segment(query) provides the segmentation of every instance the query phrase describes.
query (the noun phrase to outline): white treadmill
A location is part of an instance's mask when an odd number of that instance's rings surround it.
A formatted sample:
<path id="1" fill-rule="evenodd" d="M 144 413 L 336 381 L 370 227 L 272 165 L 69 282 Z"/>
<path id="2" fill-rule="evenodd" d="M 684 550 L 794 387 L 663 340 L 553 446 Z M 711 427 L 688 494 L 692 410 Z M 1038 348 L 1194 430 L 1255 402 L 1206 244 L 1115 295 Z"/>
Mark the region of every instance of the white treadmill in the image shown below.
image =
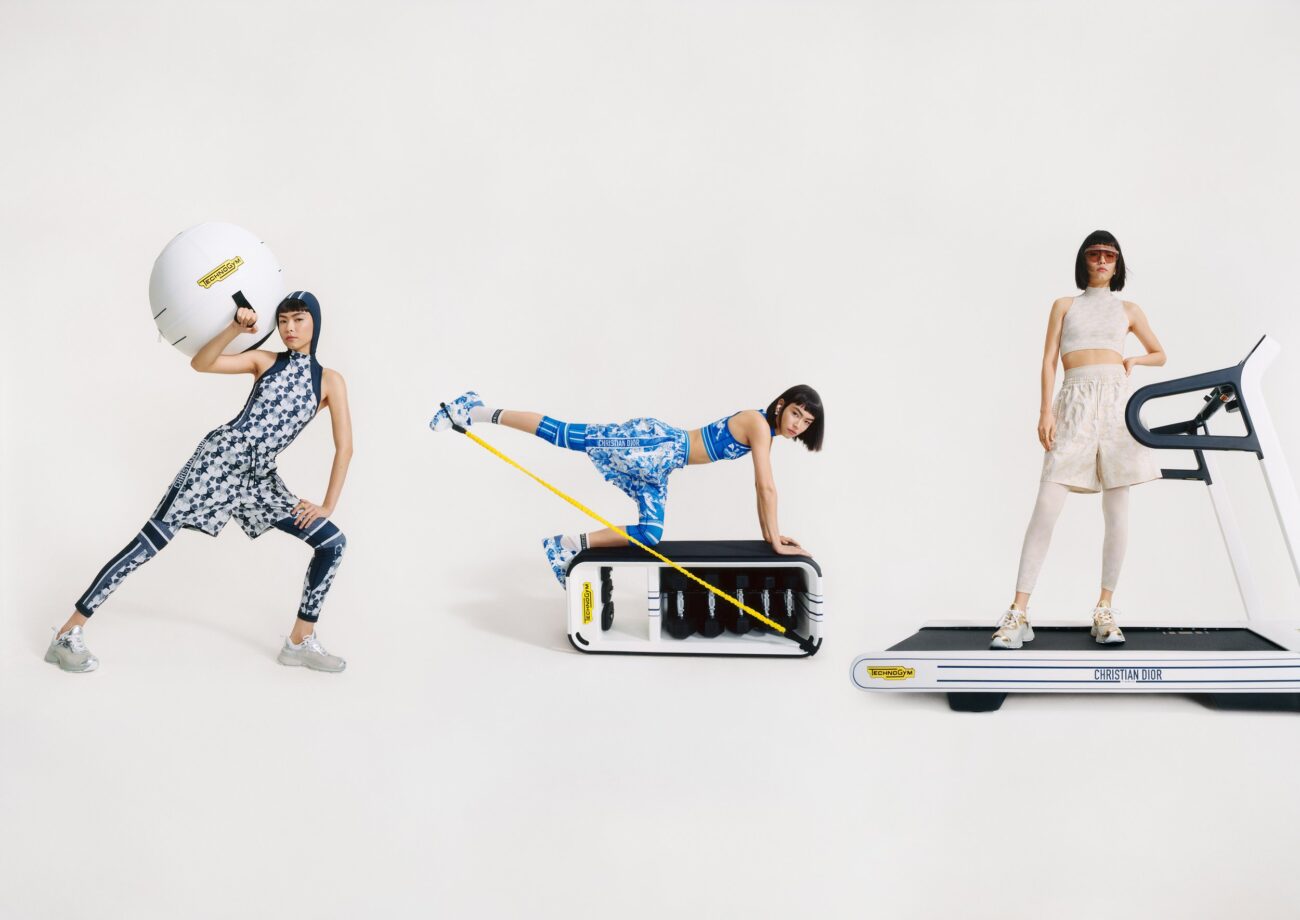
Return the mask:
<path id="1" fill-rule="evenodd" d="M 955 711 L 998 710 L 1008 693 L 1178 693 L 1198 695 L 1206 703 L 1220 707 L 1300 711 L 1300 611 L 1269 620 L 1253 579 L 1230 501 L 1218 479 L 1215 451 L 1241 450 L 1255 453 L 1264 475 L 1296 578 L 1300 581 L 1300 500 L 1264 399 L 1260 380 L 1281 349 L 1277 342 L 1265 335 L 1238 365 L 1143 387 L 1132 395 L 1125 411 L 1128 428 L 1137 441 L 1156 450 L 1192 450 L 1196 469 L 1163 469 L 1163 479 L 1200 481 L 1207 486 L 1247 616 L 1244 621 L 1163 625 L 1123 622 L 1127 642 L 1121 645 L 1101 646 L 1090 637 L 1090 623 L 1073 625 L 1034 622 L 1035 639 L 1018 650 L 990 650 L 990 622 L 935 621 L 885 651 L 867 653 L 854 660 L 850 677 L 859 689 L 886 693 L 943 692 Z M 1150 400 L 1208 389 L 1203 409 L 1191 420 L 1149 429 L 1141 422 L 1141 410 Z M 1245 435 L 1210 435 L 1208 422 L 1220 409 L 1241 415 Z"/>

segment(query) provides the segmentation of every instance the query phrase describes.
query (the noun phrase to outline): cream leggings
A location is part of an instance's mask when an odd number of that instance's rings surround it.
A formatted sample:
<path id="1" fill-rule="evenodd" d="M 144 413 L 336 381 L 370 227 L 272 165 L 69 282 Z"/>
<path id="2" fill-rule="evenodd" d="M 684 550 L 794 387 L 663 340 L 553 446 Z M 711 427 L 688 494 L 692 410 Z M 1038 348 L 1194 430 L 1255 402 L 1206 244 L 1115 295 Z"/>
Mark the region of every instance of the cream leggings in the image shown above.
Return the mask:
<path id="1" fill-rule="evenodd" d="M 1070 490 L 1068 486 L 1053 482 L 1041 482 L 1036 502 L 1024 540 L 1017 579 L 1017 591 L 1028 594 L 1033 592 L 1038 575 L 1046 556 L 1054 527 Z M 1102 504 L 1105 526 L 1102 560 L 1102 590 L 1115 591 L 1127 547 L 1129 486 L 1102 490 Z"/>

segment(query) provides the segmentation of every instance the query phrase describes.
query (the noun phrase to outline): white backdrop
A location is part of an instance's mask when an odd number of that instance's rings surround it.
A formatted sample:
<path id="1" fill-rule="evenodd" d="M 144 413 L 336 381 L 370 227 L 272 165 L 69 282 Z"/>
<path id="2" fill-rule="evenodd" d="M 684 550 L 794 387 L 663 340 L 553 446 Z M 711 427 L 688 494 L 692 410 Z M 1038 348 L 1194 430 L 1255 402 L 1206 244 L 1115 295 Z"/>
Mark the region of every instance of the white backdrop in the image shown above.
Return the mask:
<path id="1" fill-rule="evenodd" d="M 1286 348 L 1266 384 L 1285 447 L 1300 462 L 1300 325 L 1295 309 L 1300 10 L 1292 3 L 806 3 L 0 3 L 1 259 L 9 322 L 3 345 L 0 702 L 0 890 L 12 916 L 408 915 L 483 916 L 846 916 L 906 910 L 913 916 L 1219 916 L 1246 901 L 1261 918 L 1293 915 L 1299 739 L 1293 717 L 1212 713 L 1183 698 L 1016 698 L 995 716 L 950 715 L 941 698 L 877 699 L 851 690 L 848 663 L 934 617 L 995 618 L 1007 602 L 1039 468 L 1037 368 L 1049 304 L 1072 291 L 1073 254 L 1086 232 L 1104 226 L 1124 242 L 1130 285 L 1171 357 L 1141 383 L 1231 365 L 1266 331 Z M 568 651 L 540 538 L 588 526 L 575 512 L 463 439 L 424 427 L 436 402 L 474 386 L 492 403 L 593 422 L 650 414 L 687 427 L 766 401 L 796 381 L 817 386 L 829 408 L 825 452 L 776 448 L 781 528 L 810 547 L 827 572 L 829 642 L 812 661 L 590 659 Z M 176 231 L 206 220 L 230 220 L 263 235 L 296 285 L 323 301 L 322 360 L 348 378 L 357 452 L 336 518 L 351 545 L 320 625 L 326 645 L 351 659 L 339 678 L 275 668 L 272 655 L 291 622 L 307 554 L 294 540 L 185 534 L 112 597 L 87 632 L 101 670 L 73 677 L 40 662 L 49 634 L 97 569 L 133 535 L 204 431 L 238 412 L 249 380 L 198 375 L 154 334 L 145 296 L 152 259 Z M 1240 609 L 1206 496 L 1193 484 L 1156 483 L 1134 492 L 1131 552 L 1117 602 L 1131 616 L 1235 619 Z M 750 464 L 731 462 L 673 477 L 667 539 L 756 537 Z M 1033 605 L 1039 617 L 1084 616 L 1095 597 L 1102 525 L 1097 498 L 1070 498 Z M 1253 460 L 1229 457 L 1228 483 L 1275 612 L 1293 616 L 1300 600 Z M 616 520 L 633 511 L 579 456 L 494 428 L 492 441 Z M 290 487 L 321 501 L 331 459 L 328 423 L 319 420 L 280 460 Z"/>

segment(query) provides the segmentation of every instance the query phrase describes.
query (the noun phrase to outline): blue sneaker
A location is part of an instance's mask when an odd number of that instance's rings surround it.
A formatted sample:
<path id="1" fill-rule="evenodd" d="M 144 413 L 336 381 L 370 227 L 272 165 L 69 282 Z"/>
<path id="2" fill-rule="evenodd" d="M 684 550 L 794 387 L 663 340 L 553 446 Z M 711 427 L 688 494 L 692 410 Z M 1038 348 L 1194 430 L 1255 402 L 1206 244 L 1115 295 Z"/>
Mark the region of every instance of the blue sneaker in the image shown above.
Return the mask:
<path id="1" fill-rule="evenodd" d="M 577 555 L 577 551 L 565 547 L 562 543 L 562 535 L 557 535 L 543 540 L 543 546 L 546 552 L 548 562 L 551 566 L 554 574 L 562 587 L 566 585 L 567 568 L 571 560 Z"/>
<path id="2" fill-rule="evenodd" d="M 430 428 L 434 431 L 442 431 L 451 428 L 454 422 L 462 427 L 469 427 L 471 423 L 469 413 L 472 408 L 482 407 L 484 404 L 475 391 L 468 391 L 451 402 L 448 407 L 451 411 L 450 417 L 446 409 L 440 408 L 430 421 Z"/>

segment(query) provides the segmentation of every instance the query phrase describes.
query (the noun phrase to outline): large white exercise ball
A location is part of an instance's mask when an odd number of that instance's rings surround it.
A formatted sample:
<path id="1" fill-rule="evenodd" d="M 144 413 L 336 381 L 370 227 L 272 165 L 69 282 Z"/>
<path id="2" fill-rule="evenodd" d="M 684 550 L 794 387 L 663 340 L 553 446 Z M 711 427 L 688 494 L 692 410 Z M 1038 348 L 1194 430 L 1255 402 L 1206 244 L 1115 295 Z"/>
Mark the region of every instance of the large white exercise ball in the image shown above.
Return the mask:
<path id="1" fill-rule="evenodd" d="M 235 225 L 215 222 L 199 224 L 176 235 L 157 257 L 150 277 L 149 298 L 153 316 L 161 337 L 190 357 L 231 322 L 238 306 L 249 305 L 258 314 L 257 334 L 239 334 L 223 351 L 233 355 L 259 346 L 275 329 L 275 308 L 287 292 L 279 262 L 259 237 Z"/>

